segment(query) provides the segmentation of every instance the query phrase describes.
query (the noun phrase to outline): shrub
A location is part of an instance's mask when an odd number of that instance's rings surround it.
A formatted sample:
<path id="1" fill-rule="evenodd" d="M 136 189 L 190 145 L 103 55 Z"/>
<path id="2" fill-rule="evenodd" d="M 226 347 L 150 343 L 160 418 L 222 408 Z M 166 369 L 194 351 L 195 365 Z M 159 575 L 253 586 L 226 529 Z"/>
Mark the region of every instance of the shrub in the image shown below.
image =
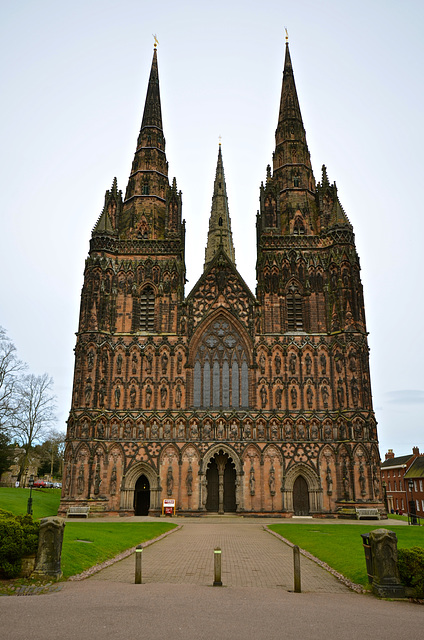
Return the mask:
<path id="1" fill-rule="evenodd" d="M 398 549 L 398 565 L 401 581 L 405 586 L 415 588 L 418 593 L 423 594 L 424 592 L 424 548 L 417 547 L 413 547 L 408 549 Z"/>
<path id="2" fill-rule="evenodd" d="M 0 575 L 7 578 L 12 578 L 18 576 L 21 569 L 22 556 L 37 552 L 39 529 L 39 524 L 33 521 L 31 515 L 16 516 L 10 512 L 0 509 Z"/>

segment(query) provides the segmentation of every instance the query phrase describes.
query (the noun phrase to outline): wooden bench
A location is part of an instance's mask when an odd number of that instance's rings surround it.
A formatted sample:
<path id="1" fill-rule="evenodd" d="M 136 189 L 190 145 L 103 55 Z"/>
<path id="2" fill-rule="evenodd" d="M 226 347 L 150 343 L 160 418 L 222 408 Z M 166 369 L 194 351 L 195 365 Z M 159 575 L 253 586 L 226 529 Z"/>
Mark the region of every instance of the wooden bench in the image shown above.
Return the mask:
<path id="1" fill-rule="evenodd" d="M 68 518 L 73 516 L 78 517 L 84 517 L 88 518 L 90 507 L 88 506 L 72 506 L 68 508 L 67 515 Z"/>
<path id="2" fill-rule="evenodd" d="M 362 518 L 376 519 L 380 520 L 380 514 L 378 509 L 374 508 L 356 508 L 356 517 L 358 520 Z"/>

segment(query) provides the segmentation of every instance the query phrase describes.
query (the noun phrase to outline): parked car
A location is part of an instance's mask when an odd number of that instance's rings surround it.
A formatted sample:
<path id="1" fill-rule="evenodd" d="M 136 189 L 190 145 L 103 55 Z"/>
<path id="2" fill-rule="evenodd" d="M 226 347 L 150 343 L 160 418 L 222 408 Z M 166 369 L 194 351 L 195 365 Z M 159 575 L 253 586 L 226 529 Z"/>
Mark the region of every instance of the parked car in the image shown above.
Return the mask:
<path id="1" fill-rule="evenodd" d="M 47 485 L 45 481 L 39 480 L 35 480 L 33 486 L 35 488 L 45 488 Z"/>
<path id="2" fill-rule="evenodd" d="M 53 483 L 53 488 L 62 488 L 62 483 L 60 482 L 57 482 Z"/>

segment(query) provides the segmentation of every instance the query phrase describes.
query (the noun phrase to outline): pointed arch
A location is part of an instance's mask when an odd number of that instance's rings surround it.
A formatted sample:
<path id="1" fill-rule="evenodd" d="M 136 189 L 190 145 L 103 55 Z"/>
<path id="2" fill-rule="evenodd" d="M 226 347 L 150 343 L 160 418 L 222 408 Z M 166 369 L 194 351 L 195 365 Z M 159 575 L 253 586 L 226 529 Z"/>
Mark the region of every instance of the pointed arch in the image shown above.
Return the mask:
<path id="1" fill-rule="evenodd" d="M 193 389 L 192 398 L 194 407 L 235 408 L 248 406 L 249 372 L 251 345 L 243 326 L 222 310 L 220 310 L 199 326 L 191 342 L 190 348 L 189 359 L 193 372 Z"/>
<path id="2" fill-rule="evenodd" d="M 320 478 L 315 470 L 305 463 L 299 462 L 292 466 L 283 479 L 283 508 L 290 512 L 294 512 L 293 495 L 293 491 L 296 480 L 301 476 L 306 483 L 309 499 L 309 509 L 311 514 L 322 512 L 322 491 Z"/>
<path id="3" fill-rule="evenodd" d="M 120 506 L 120 511 L 134 511 L 134 492 L 137 480 L 141 475 L 145 475 L 149 482 L 150 488 L 150 510 L 159 510 L 160 506 L 160 497 L 161 489 L 159 477 L 157 470 L 151 465 L 145 462 L 137 462 L 125 473 L 122 479 Z"/>

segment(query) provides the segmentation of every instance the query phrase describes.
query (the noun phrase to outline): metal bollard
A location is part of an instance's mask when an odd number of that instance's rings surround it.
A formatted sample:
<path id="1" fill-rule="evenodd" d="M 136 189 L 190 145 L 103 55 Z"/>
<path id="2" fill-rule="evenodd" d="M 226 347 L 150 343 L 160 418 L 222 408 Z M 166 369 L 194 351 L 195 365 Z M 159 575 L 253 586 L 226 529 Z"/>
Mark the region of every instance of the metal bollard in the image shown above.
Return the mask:
<path id="1" fill-rule="evenodd" d="M 301 592 L 301 580 L 300 557 L 300 551 L 298 545 L 293 546 L 294 573 L 294 592 L 299 593 Z"/>
<path id="2" fill-rule="evenodd" d="M 141 584 L 142 582 L 142 553 L 143 549 L 141 544 L 136 547 L 135 554 L 136 559 L 135 568 L 135 584 Z"/>
<path id="3" fill-rule="evenodd" d="M 215 548 L 214 551 L 214 579 L 213 586 L 222 586 L 221 573 L 221 549 L 219 548 Z"/>

